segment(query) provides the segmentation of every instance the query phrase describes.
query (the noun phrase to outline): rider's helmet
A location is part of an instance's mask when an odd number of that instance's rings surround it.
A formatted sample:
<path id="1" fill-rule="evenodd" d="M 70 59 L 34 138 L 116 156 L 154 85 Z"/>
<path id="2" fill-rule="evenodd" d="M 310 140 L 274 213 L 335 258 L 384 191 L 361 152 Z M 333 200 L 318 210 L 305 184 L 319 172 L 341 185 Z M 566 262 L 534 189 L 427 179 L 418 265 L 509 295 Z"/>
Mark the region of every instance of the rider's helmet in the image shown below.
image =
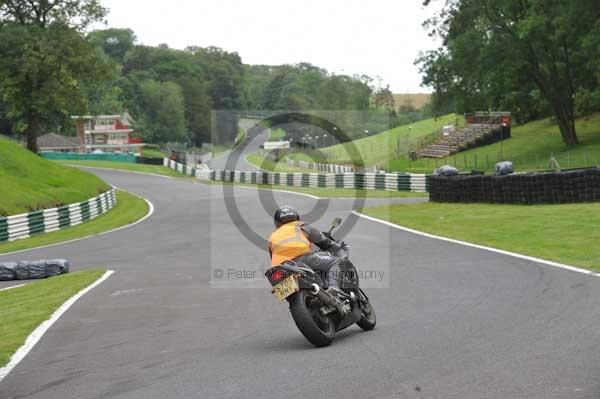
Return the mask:
<path id="1" fill-rule="evenodd" d="M 297 210 L 290 206 L 284 205 L 277 209 L 274 216 L 274 223 L 276 228 L 278 228 L 284 224 L 294 221 L 299 221 L 300 217 Z"/>

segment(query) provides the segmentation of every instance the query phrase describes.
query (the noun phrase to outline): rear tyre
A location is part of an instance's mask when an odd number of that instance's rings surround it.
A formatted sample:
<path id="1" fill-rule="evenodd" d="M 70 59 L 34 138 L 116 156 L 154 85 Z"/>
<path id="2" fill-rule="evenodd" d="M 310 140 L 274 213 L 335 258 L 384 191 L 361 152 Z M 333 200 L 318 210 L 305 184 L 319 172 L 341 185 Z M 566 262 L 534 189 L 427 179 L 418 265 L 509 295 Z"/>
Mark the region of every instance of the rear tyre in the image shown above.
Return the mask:
<path id="1" fill-rule="evenodd" d="M 319 301 L 306 290 L 301 290 L 290 300 L 290 310 L 297 327 L 307 340 L 317 347 L 324 347 L 330 345 L 334 338 L 335 334 L 335 326 L 334 322 L 330 317 L 322 316 L 319 311 Z"/>
<path id="2" fill-rule="evenodd" d="M 374 309 L 369 300 L 365 298 L 363 301 L 361 298 L 361 302 L 362 310 L 361 319 L 356 324 L 365 331 L 369 331 L 375 328 L 376 322 L 376 317 Z"/>

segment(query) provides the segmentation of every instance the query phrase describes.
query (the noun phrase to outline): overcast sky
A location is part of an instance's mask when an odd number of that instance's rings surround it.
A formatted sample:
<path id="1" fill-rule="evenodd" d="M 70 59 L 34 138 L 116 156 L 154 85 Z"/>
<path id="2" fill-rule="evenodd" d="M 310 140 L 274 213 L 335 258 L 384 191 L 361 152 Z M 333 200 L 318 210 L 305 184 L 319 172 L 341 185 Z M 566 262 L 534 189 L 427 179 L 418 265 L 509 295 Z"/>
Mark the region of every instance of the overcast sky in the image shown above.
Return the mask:
<path id="1" fill-rule="evenodd" d="M 379 76 L 396 93 L 431 91 L 420 86 L 421 80 L 417 68 L 413 63 L 421 51 L 436 48 L 438 44 L 428 37 L 421 24 L 434 10 L 422 7 L 422 0 L 305 0 L 301 1 L 277 0 L 212 0 L 204 1 L 182 0 L 101 0 L 109 8 L 108 27 L 129 27 L 137 34 L 138 42 L 148 45 L 167 43 L 170 47 L 182 49 L 189 45 L 217 46 L 229 51 L 237 51 L 244 63 L 275 65 L 289 63 L 308 62 L 336 73 L 355 74 L 366 74 L 374 77 Z"/>

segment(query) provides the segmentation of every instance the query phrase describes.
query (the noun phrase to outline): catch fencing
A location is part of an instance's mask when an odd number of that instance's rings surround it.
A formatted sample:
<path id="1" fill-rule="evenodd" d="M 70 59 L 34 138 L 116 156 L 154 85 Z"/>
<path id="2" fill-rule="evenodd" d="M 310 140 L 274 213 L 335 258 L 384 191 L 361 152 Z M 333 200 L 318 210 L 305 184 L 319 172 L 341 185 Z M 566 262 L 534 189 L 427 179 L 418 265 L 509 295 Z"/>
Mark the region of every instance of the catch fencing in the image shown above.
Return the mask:
<path id="1" fill-rule="evenodd" d="M 117 202 L 115 190 L 114 188 L 97 197 L 81 202 L 54 208 L 37 211 L 29 213 L 5 217 L 0 217 L 0 241 L 12 241 L 29 237 L 33 234 L 38 233 L 56 231 L 68 227 L 74 226 L 95 218 L 113 208 Z"/>

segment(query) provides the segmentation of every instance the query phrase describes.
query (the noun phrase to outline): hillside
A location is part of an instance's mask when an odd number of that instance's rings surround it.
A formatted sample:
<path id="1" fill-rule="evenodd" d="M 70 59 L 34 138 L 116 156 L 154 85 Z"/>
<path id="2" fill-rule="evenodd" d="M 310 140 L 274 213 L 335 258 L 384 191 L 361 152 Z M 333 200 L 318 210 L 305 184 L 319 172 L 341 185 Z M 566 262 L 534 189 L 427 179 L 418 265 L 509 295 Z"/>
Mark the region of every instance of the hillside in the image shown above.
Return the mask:
<path id="1" fill-rule="evenodd" d="M 109 186 L 93 174 L 68 167 L 46 160 L 29 151 L 4 137 L 0 137 L 0 179 L 2 190 L 0 198 L 0 215 L 6 216 L 68 204 L 85 200 L 95 196 L 109 189 Z"/>
<path id="2" fill-rule="evenodd" d="M 404 105 L 411 105 L 415 107 L 415 109 L 419 109 L 429 103 L 431 99 L 431 94 L 427 93 L 417 93 L 415 94 L 408 93 L 404 94 L 393 94 L 396 109 Z"/>
<path id="3" fill-rule="evenodd" d="M 600 112 L 576 120 L 576 128 L 580 144 L 573 148 L 567 147 L 562 141 L 558 126 L 550 117 L 518 126 L 513 126 L 511 138 L 497 143 L 461 152 L 449 157 L 437 160 L 429 159 L 420 159 L 416 162 L 409 162 L 406 158 L 394 160 L 387 165 L 389 169 L 396 171 L 406 171 L 431 173 L 437 165 L 450 164 L 464 170 L 476 169 L 489 171 L 493 170 L 495 163 L 500 160 L 508 160 L 514 162 L 516 171 L 541 170 L 546 170 L 550 168 L 550 158 L 552 154 L 561 168 L 570 168 L 600 165 Z"/>
<path id="4" fill-rule="evenodd" d="M 436 118 L 428 119 L 406 125 L 398 126 L 390 130 L 385 131 L 378 134 L 353 141 L 360 154 L 360 156 L 366 165 L 383 164 L 390 159 L 396 158 L 396 151 L 399 143 L 402 155 L 409 150 L 407 149 L 420 138 L 439 130 L 443 126 L 449 124 L 462 123 L 462 118 L 454 114 L 449 114 Z M 322 153 L 327 154 L 329 162 L 334 163 L 350 163 L 350 156 L 347 150 L 349 144 L 339 144 L 321 149 Z"/>

